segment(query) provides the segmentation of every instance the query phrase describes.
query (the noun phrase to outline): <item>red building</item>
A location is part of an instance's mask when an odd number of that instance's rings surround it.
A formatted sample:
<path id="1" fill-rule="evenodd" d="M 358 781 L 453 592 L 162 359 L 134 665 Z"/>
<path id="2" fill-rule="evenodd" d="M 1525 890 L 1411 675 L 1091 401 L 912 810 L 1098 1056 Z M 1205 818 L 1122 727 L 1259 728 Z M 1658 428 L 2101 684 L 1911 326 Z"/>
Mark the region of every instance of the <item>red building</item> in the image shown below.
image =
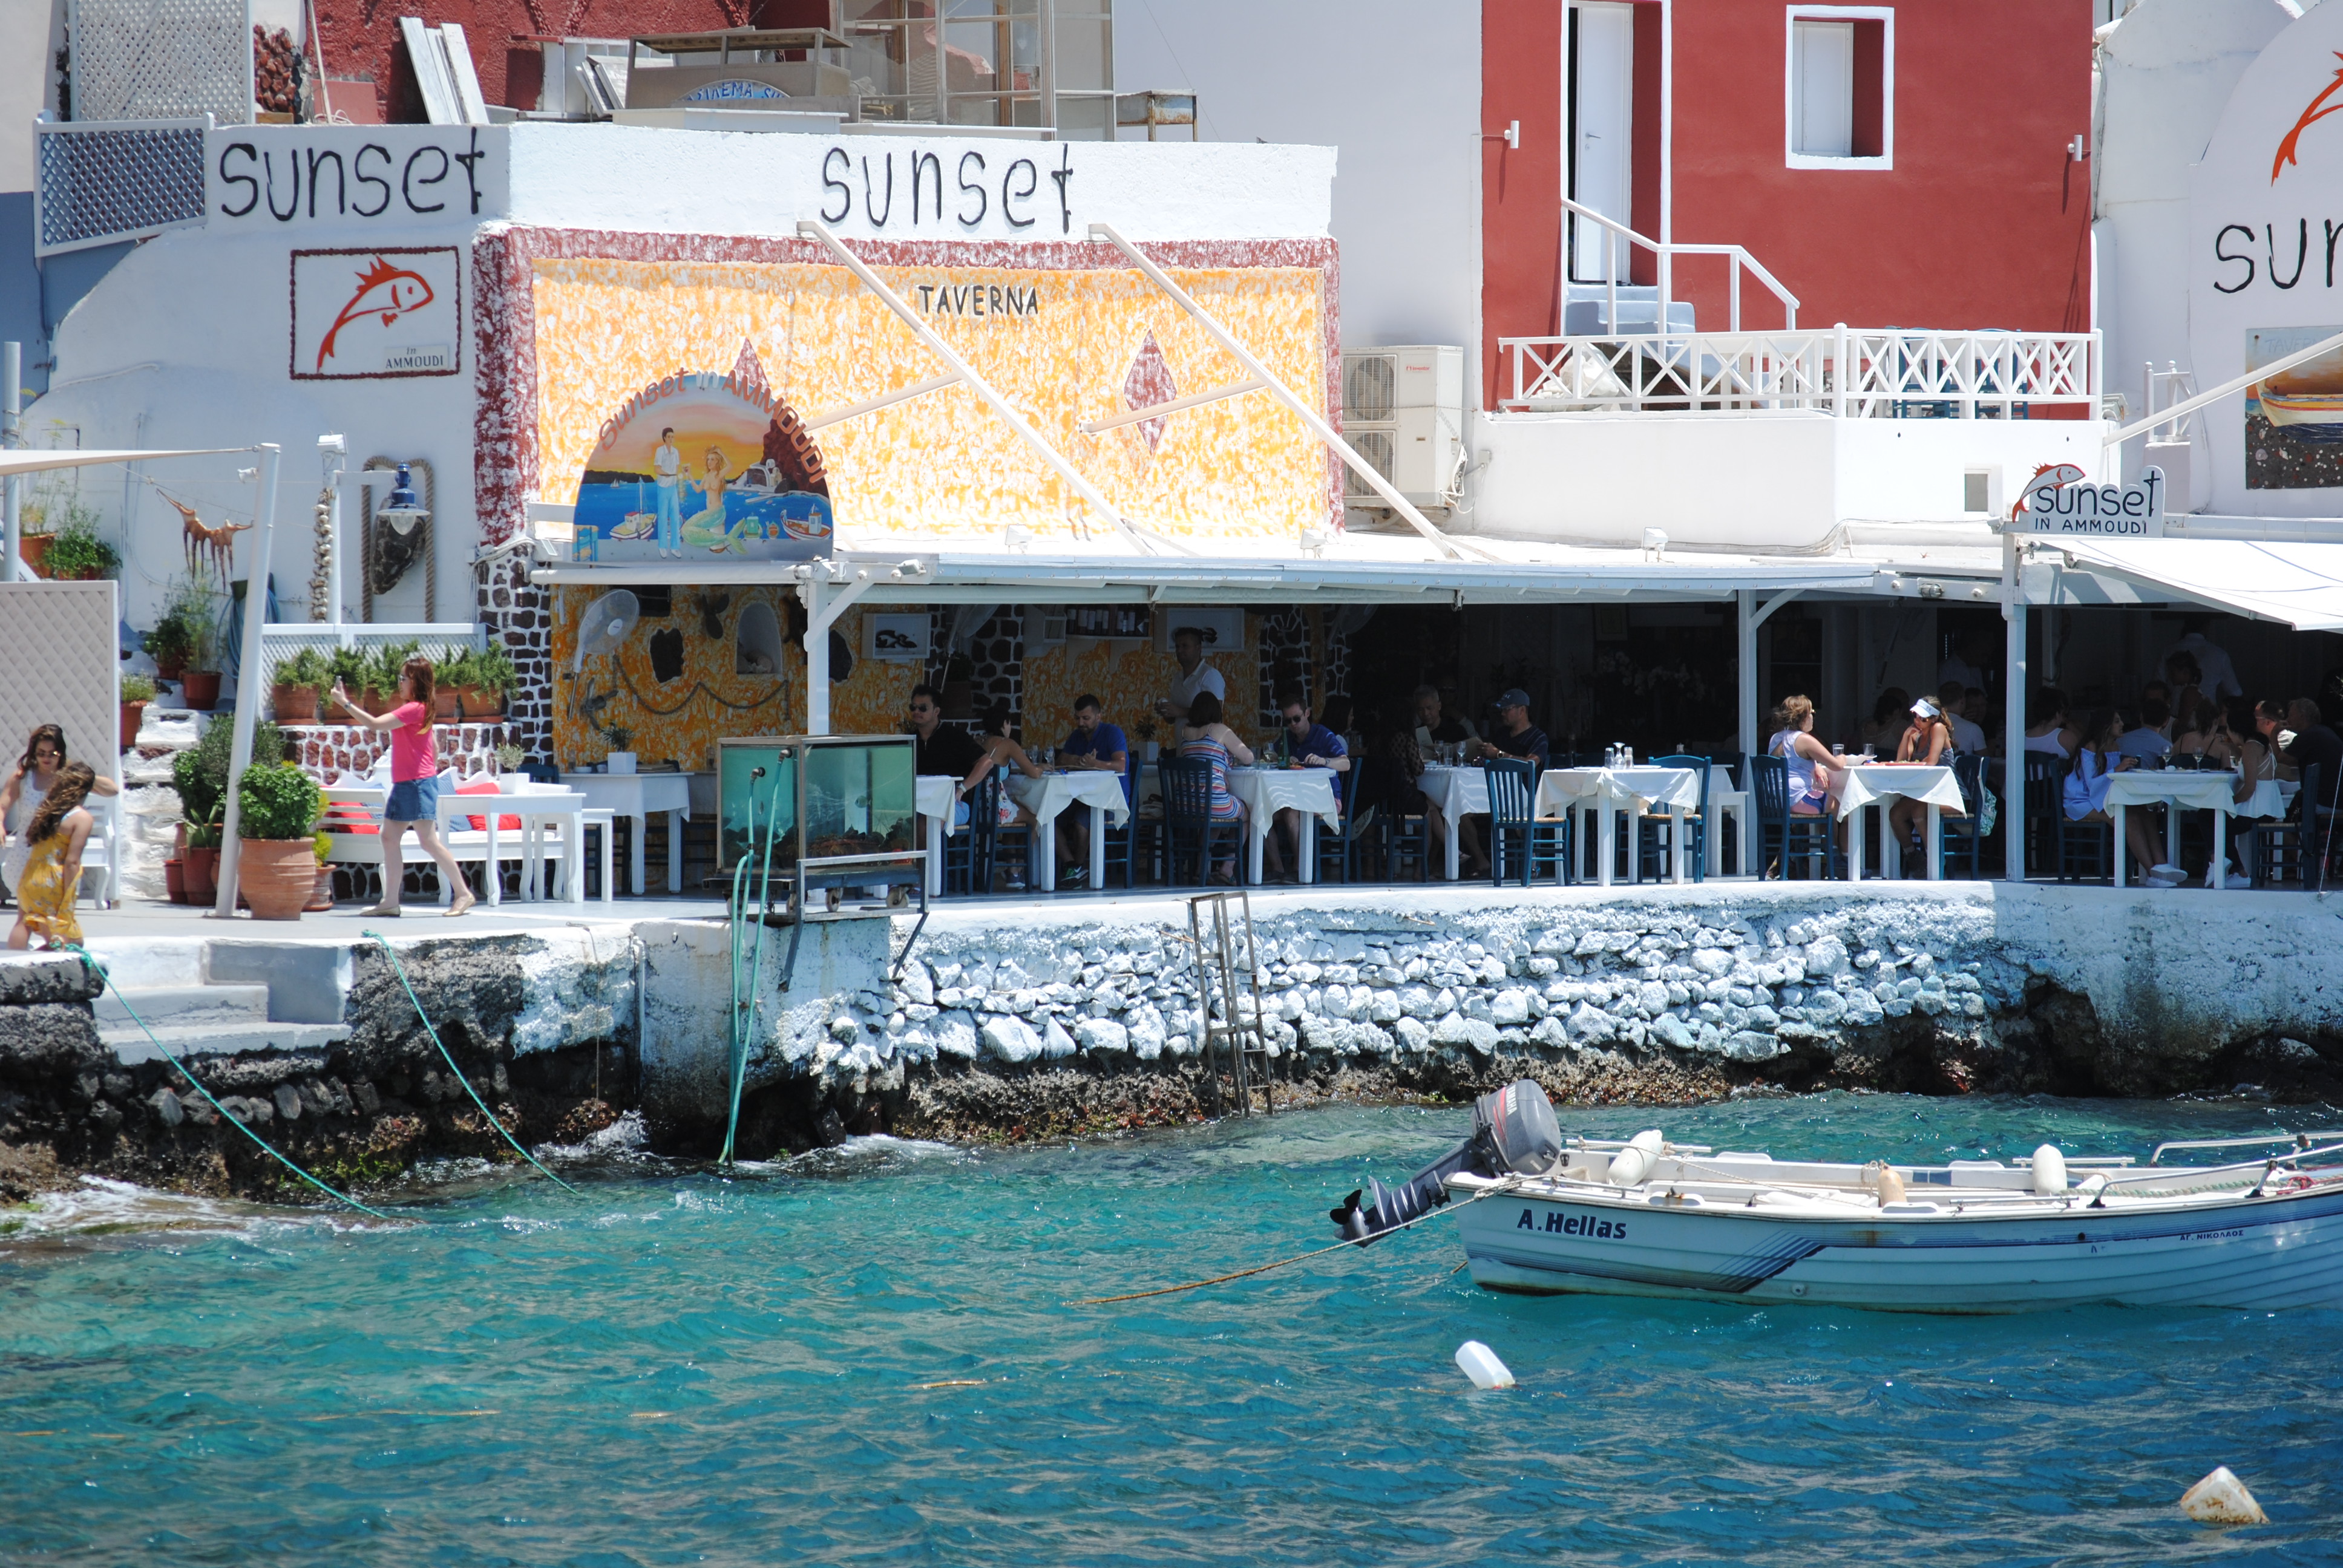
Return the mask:
<path id="1" fill-rule="evenodd" d="M 2092 326 L 2089 165 L 2092 25 L 2091 0 L 1948 0 L 1844 5 L 1765 0 L 1484 1 L 1482 8 L 1483 116 L 1486 133 L 1519 124 L 1517 146 L 1493 133 L 1483 141 L 1483 357 L 1488 407 L 1499 401 L 1497 338 L 1596 329 L 1560 319 L 1573 289 L 1595 309 L 1604 266 L 1597 226 L 1583 220 L 1566 278 L 1556 196 L 1570 196 L 1654 240 L 1742 245 L 1797 299 L 1796 323 L 2085 332 Z M 1676 256 L 1673 294 L 1707 331 L 1729 326 L 1728 265 L 1723 257 Z M 1752 330 L 1785 325 L 1782 304 L 1745 276 L 1741 325 Z M 1658 258 L 1637 246 L 1624 281 L 1653 286 Z"/>

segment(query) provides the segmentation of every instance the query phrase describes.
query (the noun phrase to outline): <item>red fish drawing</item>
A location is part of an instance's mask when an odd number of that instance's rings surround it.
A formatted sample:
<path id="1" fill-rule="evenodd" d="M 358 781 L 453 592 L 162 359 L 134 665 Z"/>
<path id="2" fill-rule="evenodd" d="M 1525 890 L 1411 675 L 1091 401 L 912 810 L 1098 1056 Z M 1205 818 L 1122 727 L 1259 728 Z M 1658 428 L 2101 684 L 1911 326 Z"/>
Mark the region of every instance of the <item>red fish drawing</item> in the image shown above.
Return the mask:
<path id="1" fill-rule="evenodd" d="M 369 315 L 378 315 L 383 325 L 387 326 L 398 317 L 425 307 L 437 297 L 429 283 L 417 272 L 393 266 L 379 255 L 367 270 L 358 275 L 358 286 L 324 337 L 317 355 L 317 368 L 322 370 L 324 360 L 334 354 L 337 337 L 342 327 Z"/>
<path id="2" fill-rule="evenodd" d="M 2288 165 L 2298 165 L 2298 141 L 2305 130 L 2317 121 L 2343 110 L 2343 104 L 2330 106 L 2328 102 L 2343 85 L 2343 69 L 2338 69 L 2330 82 L 2304 109 L 2295 124 L 2281 140 L 2274 158 L 2271 179 L 2274 185 Z M 2338 53 L 2336 58 L 2343 61 L 2343 53 Z"/>

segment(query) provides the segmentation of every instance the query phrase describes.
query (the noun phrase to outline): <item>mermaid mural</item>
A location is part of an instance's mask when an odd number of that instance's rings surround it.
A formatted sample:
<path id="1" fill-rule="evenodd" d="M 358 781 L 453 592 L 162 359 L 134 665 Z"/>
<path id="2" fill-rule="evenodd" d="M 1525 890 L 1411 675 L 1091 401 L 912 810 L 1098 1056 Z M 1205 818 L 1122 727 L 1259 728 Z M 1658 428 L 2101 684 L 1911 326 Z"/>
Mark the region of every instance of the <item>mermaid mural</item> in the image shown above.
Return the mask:
<path id="1" fill-rule="evenodd" d="M 753 349 L 746 343 L 731 373 L 679 372 L 638 392 L 606 421 L 581 481 L 574 514 L 577 559 L 630 563 L 664 558 L 808 559 L 827 550 L 834 529 L 823 459 L 796 413 L 768 387 Z"/>

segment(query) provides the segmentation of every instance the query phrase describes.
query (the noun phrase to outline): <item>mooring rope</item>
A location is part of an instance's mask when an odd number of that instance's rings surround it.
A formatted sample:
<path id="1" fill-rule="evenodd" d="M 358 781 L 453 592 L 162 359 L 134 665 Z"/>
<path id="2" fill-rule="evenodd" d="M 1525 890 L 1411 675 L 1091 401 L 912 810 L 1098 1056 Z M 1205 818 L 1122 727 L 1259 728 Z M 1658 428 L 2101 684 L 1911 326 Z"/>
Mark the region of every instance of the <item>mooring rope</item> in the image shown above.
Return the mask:
<path id="1" fill-rule="evenodd" d="M 1518 1191 L 1519 1180 L 1510 1177 L 1470 1198 L 1435 1209 L 1370 1237 L 1348 1239 L 1322 1248 L 1239 1271 L 1186 1283 L 1109 1297 L 1076 1299 L 1061 1302 L 1068 1306 L 1111 1304 L 1187 1292 L 1271 1271 L 1347 1248 L 1361 1247 L 1383 1237 L 1406 1231 L 1441 1214 L 1456 1211 L 1483 1199 Z"/>
<path id="2" fill-rule="evenodd" d="M 82 946 L 68 943 L 67 950 L 76 954 L 100 979 L 154 1047 L 225 1121 L 235 1126 L 264 1151 L 305 1181 L 339 1201 L 374 1218 L 397 1223 L 395 1217 L 374 1209 L 322 1181 L 260 1137 L 238 1117 L 228 1111 L 203 1083 L 195 1077 L 179 1057 L 160 1040 L 127 1000 L 101 963 Z"/>
<path id="3" fill-rule="evenodd" d="M 578 1196 L 578 1191 L 548 1169 L 514 1138 L 477 1093 L 445 1046 L 410 984 L 394 949 L 377 930 L 365 930 L 360 933 L 376 940 L 381 946 L 431 1040 L 460 1085 L 505 1141 L 530 1164 L 563 1190 Z"/>

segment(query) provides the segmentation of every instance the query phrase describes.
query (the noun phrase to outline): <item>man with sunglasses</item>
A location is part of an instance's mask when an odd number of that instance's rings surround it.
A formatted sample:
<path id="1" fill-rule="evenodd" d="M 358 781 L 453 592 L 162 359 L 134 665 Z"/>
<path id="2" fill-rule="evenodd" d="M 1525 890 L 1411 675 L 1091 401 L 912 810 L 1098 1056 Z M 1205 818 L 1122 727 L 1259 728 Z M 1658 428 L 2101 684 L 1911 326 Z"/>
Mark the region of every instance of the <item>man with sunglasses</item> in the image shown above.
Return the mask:
<path id="1" fill-rule="evenodd" d="M 1340 774 L 1348 772 L 1352 765 L 1344 740 L 1326 727 L 1315 721 L 1302 692 L 1289 691 L 1280 695 L 1279 700 L 1288 766 L 1298 769 L 1324 768 Z M 1299 866 L 1300 834 L 1310 829 L 1299 809 L 1286 808 L 1277 810 L 1266 848 L 1272 874 L 1278 880 L 1287 879 L 1283 849 L 1290 838 L 1295 846 L 1295 866 Z M 1343 792 L 1338 783 L 1334 794 L 1339 806 Z"/>
<path id="2" fill-rule="evenodd" d="M 967 797 L 994 766 L 990 752 L 964 730 L 941 729 L 940 696 L 932 686 L 922 684 L 913 687 L 907 709 L 915 739 L 915 773 L 950 777 L 956 778 L 954 826 L 964 826 L 968 820 Z"/>

